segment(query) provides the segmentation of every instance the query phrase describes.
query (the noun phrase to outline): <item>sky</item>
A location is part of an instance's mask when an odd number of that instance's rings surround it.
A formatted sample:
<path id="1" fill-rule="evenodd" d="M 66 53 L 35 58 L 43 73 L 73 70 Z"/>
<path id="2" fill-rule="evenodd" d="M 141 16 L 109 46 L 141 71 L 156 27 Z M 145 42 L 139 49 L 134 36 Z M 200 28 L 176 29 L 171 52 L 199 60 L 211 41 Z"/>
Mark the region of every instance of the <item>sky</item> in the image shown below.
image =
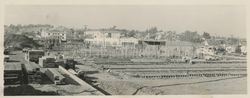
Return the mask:
<path id="1" fill-rule="evenodd" d="M 144 30 L 148 29 L 152 27 L 156 27 L 161 30 L 166 31 L 170 30 L 175 31 L 178 33 L 183 32 L 187 30 L 193 31 L 197 31 L 199 33 L 207 32 L 212 35 L 223 36 L 231 36 L 245 38 L 246 36 L 246 11 L 245 7 L 240 6 L 220 5 L 209 5 L 205 6 L 193 5 L 9 5 L 5 7 L 5 25 L 14 24 L 44 24 L 59 25 L 76 28 L 82 28 L 86 25 L 88 25 L 88 28 L 108 28 L 113 26 L 117 26 L 117 28 L 126 29 Z"/>

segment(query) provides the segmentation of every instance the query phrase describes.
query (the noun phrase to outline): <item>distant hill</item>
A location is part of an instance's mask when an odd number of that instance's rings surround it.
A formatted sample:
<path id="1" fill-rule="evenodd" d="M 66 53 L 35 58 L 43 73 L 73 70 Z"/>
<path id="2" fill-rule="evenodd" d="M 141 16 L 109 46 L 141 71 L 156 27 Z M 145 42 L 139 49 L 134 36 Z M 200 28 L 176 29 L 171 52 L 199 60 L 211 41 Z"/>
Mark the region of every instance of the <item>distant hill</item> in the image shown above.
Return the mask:
<path id="1" fill-rule="evenodd" d="M 7 47 L 11 46 L 15 49 L 19 50 L 25 48 L 36 48 L 40 46 L 40 45 L 33 40 L 34 39 L 28 38 L 28 37 L 24 35 L 14 34 L 5 34 L 4 37 L 4 46 Z"/>

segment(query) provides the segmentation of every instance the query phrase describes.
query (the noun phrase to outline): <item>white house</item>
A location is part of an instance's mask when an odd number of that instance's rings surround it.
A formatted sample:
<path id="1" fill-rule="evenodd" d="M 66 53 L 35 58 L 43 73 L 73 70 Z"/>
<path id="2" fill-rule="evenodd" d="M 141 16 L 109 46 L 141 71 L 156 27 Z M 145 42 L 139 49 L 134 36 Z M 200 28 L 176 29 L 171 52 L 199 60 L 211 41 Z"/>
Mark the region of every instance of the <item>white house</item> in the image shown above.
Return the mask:
<path id="1" fill-rule="evenodd" d="M 227 53 L 231 53 L 235 52 L 235 47 L 229 46 L 228 46 L 225 48 Z"/>
<path id="2" fill-rule="evenodd" d="M 55 30 L 51 30 L 47 31 L 42 31 L 41 34 L 41 38 L 58 38 L 62 41 L 67 41 L 67 39 L 66 32 Z"/>
<path id="3" fill-rule="evenodd" d="M 240 48 L 241 50 L 242 55 L 243 54 L 247 54 L 247 47 L 245 46 L 241 46 Z"/>
<path id="4" fill-rule="evenodd" d="M 127 37 L 129 38 L 125 37 L 122 37 L 124 38 L 120 38 L 120 44 L 123 45 L 134 45 L 138 44 L 139 39 L 138 41 L 138 39 L 133 37 Z"/>
<path id="5" fill-rule="evenodd" d="M 91 30 L 87 31 L 83 34 L 89 38 L 84 39 L 86 40 L 85 41 L 90 43 L 94 45 L 98 45 L 113 46 L 119 46 L 121 45 L 120 41 L 121 35 L 121 31 L 115 30 Z"/>
<path id="6" fill-rule="evenodd" d="M 210 46 L 204 46 L 200 47 L 196 49 L 196 53 L 198 54 L 198 57 L 202 57 L 201 58 L 205 56 L 209 56 L 207 55 L 211 56 L 216 54 L 215 53 L 214 47 Z"/>

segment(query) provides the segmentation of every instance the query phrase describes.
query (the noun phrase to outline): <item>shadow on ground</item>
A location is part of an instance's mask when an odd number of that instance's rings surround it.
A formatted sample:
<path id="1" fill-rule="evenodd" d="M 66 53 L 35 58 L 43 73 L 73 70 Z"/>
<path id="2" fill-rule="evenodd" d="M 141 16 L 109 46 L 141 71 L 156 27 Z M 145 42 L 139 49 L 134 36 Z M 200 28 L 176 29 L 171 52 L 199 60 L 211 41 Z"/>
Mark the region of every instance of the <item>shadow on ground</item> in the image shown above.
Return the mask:
<path id="1" fill-rule="evenodd" d="M 56 92 L 50 91 L 46 92 L 48 91 L 43 91 L 37 90 L 31 86 L 29 85 L 19 85 L 21 86 L 11 87 L 5 87 L 4 90 L 4 96 L 11 96 L 26 95 L 34 95 L 38 96 L 49 95 L 58 95 L 58 93 Z"/>
<path id="2" fill-rule="evenodd" d="M 11 53 L 7 54 L 10 55 L 15 55 L 17 54 Z"/>
<path id="3" fill-rule="evenodd" d="M 86 71 L 85 74 L 94 74 L 99 73 L 99 71 Z"/>
<path id="4" fill-rule="evenodd" d="M 12 63 L 13 62 L 21 62 L 17 60 L 8 60 L 8 62 Z"/>

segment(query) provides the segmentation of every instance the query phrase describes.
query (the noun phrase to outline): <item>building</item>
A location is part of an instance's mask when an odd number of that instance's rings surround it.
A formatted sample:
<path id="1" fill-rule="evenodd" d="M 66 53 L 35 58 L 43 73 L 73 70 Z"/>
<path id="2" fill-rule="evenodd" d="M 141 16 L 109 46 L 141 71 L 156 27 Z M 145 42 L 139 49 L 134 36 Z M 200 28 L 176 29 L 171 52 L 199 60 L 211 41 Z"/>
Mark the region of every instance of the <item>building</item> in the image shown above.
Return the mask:
<path id="1" fill-rule="evenodd" d="M 44 56 L 40 58 L 39 59 L 39 65 L 44 68 L 58 68 L 58 64 L 57 66 L 55 57 L 49 56 Z"/>
<path id="2" fill-rule="evenodd" d="M 25 58 L 28 62 L 29 61 L 37 63 L 39 62 L 39 58 L 40 58 L 45 55 L 45 52 L 42 50 L 30 50 L 25 53 Z"/>
<path id="3" fill-rule="evenodd" d="M 226 52 L 229 53 L 234 53 L 235 51 L 235 47 L 231 46 L 227 46 L 226 48 Z"/>
<path id="4" fill-rule="evenodd" d="M 215 55 L 216 51 L 215 52 L 215 47 L 211 46 L 200 46 L 202 47 L 198 47 L 196 50 L 196 57 L 200 58 L 204 58 L 206 56 L 211 56 Z"/>
<path id="5" fill-rule="evenodd" d="M 160 50 L 161 56 L 174 57 L 180 58 L 183 57 L 193 57 L 195 51 L 193 50 L 195 50 L 195 46 L 196 46 L 198 45 L 190 42 L 181 41 L 175 40 L 177 41 L 166 41 L 165 46 L 161 47 Z"/>
<path id="6" fill-rule="evenodd" d="M 241 49 L 241 53 L 244 55 L 248 54 L 247 53 L 247 46 L 243 46 L 243 45 L 239 48 Z"/>
<path id="7" fill-rule="evenodd" d="M 58 85 L 61 84 L 66 84 L 65 80 L 66 82 L 66 78 L 59 72 L 58 68 L 48 68 L 45 72 L 45 73 L 53 83 Z"/>
<path id="8" fill-rule="evenodd" d="M 43 40 L 45 48 L 50 49 L 54 48 L 52 47 L 60 46 L 62 42 L 66 42 L 67 40 L 67 36 L 65 31 L 59 30 L 50 30 L 46 31 L 42 31 L 41 34 L 41 39 Z"/>
<path id="9" fill-rule="evenodd" d="M 133 46 L 137 45 L 139 40 L 137 38 L 131 37 L 123 37 L 121 38 L 120 39 L 120 44 L 123 46 Z"/>
<path id="10" fill-rule="evenodd" d="M 66 31 L 65 33 L 65 31 L 55 30 L 51 30 L 47 31 L 42 31 L 41 34 L 41 38 L 48 39 L 60 39 L 62 41 L 67 41 Z"/>
<path id="11" fill-rule="evenodd" d="M 43 41 L 40 43 L 43 43 L 45 49 L 55 49 L 53 50 L 57 49 L 55 50 L 61 49 L 60 47 L 62 43 L 62 42 L 66 42 L 67 40 L 67 36 L 66 32 L 68 31 L 60 30 L 53 29 L 53 30 L 42 31 L 41 33 L 41 37 L 39 38 Z"/>
<path id="12" fill-rule="evenodd" d="M 4 85 L 17 84 L 22 84 L 23 82 L 23 78 L 22 65 L 21 67 L 20 63 L 4 63 Z"/>
<path id="13" fill-rule="evenodd" d="M 85 31 L 85 36 L 89 38 L 86 38 L 85 41 L 86 43 L 90 43 L 92 45 L 97 45 L 112 46 L 118 46 L 122 45 L 120 43 L 121 34 L 122 32 L 118 30 L 115 30 L 112 29 L 108 30 L 91 30 Z"/>
<path id="14" fill-rule="evenodd" d="M 27 78 L 28 82 L 27 80 L 28 83 L 34 83 L 32 84 L 36 83 L 34 84 L 39 83 L 42 81 L 42 73 L 40 69 L 42 68 L 37 64 L 33 62 L 28 62 L 30 63 L 23 64 L 23 66 L 22 64 L 23 70 L 27 75 L 28 80 Z"/>
<path id="15" fill-rule="evenodd" d="M 194 45 L 192 43 L 180 41 L 174 41 L 158 40 L 139 40 L 139 47 L 140 47 L 142 52 L 141 54 L 142 56 L 151 57 L 174 57 L 179 58 L 183 56 L 192 56 L 193 54 Z"/>

